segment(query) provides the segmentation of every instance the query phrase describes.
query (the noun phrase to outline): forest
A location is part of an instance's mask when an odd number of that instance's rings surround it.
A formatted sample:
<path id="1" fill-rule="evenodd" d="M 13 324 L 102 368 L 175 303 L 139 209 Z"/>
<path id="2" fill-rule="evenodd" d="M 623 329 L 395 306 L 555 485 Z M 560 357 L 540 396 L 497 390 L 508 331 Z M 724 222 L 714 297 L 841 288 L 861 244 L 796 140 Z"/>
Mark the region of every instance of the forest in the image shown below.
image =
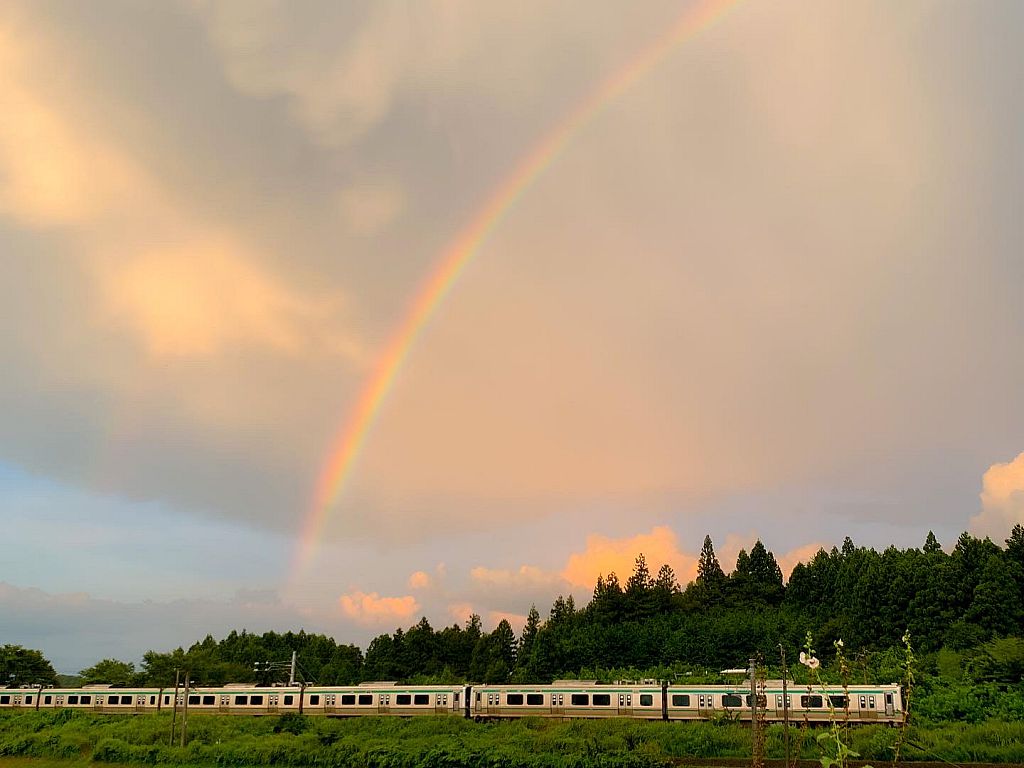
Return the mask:
<path id="1" fill-rule="evenodd" d="M 741 551 L 731 573 L 722 568 L 710 537 L 705 537 L 696 579 L 683 588 L 668 565 L 652 572 L 642 554 L 624 584 L 615 572 L 599 577 L 589 603 L 578 607 L 572 597 L 557 596 L 545 618 L 533 606 L 518 638 L 506 620 L 487 633 L 476 615 L 465 624 L 434 628 L 425 616 L 416 625 L 377 636 L 364 650 L 321 634 L 233 631 L 219 641 L 209 636 L 186 649 L 146 651 L 140 665 L 113 659 L 101 660 L 70 682 L 173 686 L 176 669 L 189 669 L 197 685 L 271 680 L 254 670 L 256 662 L 287 660 L 297 650 L 301 675 L 308 683 L 351 684 L 367 680 L 422 682 L 545 682 L 564 677 L 592 678 L 714 676 L 715 670 L 744 664 L 752 656 L 779 667 L 782 647 L 792 661 L 810 630 L 823 651 L 841 637 L 851 652 L 854 674 L 882 682 L 899 681 L 895 649 L 906 631 L 931 672 L 966 677 L 975 683 L 1014 684 L 1024 680 L 1024 528 L 1017 524 L 1003 546 L 964 532 L 948 554 L 929 532 L 921 548 L 875 550 L 855 545 L 850 539 L 796 566 L 786 584 L 774 555 L 758 540 L 749 552 Z M 0 674 L 13 684 L 58 683 L 54 670 L 40 652 L 9 645 L 0 647 Z"/>

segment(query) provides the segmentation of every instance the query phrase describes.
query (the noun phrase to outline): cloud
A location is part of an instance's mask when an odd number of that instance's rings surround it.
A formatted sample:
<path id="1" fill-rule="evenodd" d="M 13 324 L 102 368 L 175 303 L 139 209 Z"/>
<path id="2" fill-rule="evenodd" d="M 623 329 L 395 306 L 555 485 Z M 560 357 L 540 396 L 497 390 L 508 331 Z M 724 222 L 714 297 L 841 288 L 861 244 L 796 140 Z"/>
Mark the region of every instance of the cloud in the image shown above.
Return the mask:
<path id="1" fill-rule="evenodd" d="M 520 589 L 535 589 L 539 587 L 550 587 L 561 582 L 560 576 L 546 571 L 538 567 L 529 565 L 522 565 L 517 570 L 499 569 L 491 569 L 480 566 L 472 568 L 470 572 L 471 579 L 476 583 L 482 586 L 497 587 L 514 587 Z"/>
<path id="2" fill-rule="evenodd" d="M 484 630 L 492 630 L 499 623 L 503 620 L 507 621 L 516 635 L 520 635 L 527 620 L 527 616 L 519 614 L 499 611 L 488 611 L 488 617 L 489 623 Z"/>
<path id="3" fill-rule="evenodd" d="M 1024 522 L 1024 452 L 1010 462 L 993 464 L 987 469 L 982 478 L 981 509 L 977 514 L 971 517 L 969 525 L 971 531 L 981 536 L 988 536 L 997 542 L 1008 536 L 1015 524 Z"/>
<path id="4" fill-rule="evenodd" d="M 42 650 L 61 672 L 75 672 L 105 657 L 138 662 L 145 650 L 165 651 L 199 641 L 207 634 L 222 636 L 233 629 L 247 628 L 251 632 L 304 628 L 314 631 L 335 633 L 338 629 L 325 617 L 311 616 L 281 602 L 275 592 L 240 590 L 233 598 L 222 600 L 196 598 L 166 601 L 121 602 L 96 598 L 85 592 L 55 593 L 0 582 L 0 612 L 4 617 L 4 641 Z"/>
<path id="5" fill-rule="evenodd" d="M 368 180 L 349 186 L 340 193 L 338 199 L 339 209 L 349 231 L 355 235 L 363 237 L 374 235 L 391 225 L 400 214 L 405 204 L 405 191 L 400 184 L 392 180 L 382 178 Z"/>
<path id="6" fill-rule="evenodd" d="M 146 251 L 135 257 L 100 260 L 99 278 L 106 316 L 138 335 L 153 358 L 207 357 L 220 355 L 238 345 L 256 345 L 293 356 L 300 354 L 342 354 L 354 363 L 363 357 L 358 343 L 351 339 L 330 338 L 319 329 L 330 325 L 332 311 L 328 303 L 294 292 L 281 277 L 272 274 L 230 237 L 208 238 Z"/>
<path id="7" fill-rule="evenodd" d="M 407 584 L 410 589 L 426 589 L 433 585 L 433 582 L 431 575 L 423 571 L 416 571 L 410 575 Z"/>
<path id="8" fill-rule="evenodd" d="M 457 602 L 447 605 L 447 611 L 448 615 L 460 624 L 465 624 L 476 611 L 472 603 L 464 602 Z"/>
<path id="9" fill-rule="evenodd" d="M 343 6 L 309 4 L 299 8 L 273 3 L 229 2 L 205 2 L 198 0 L 193 3 L 222 62 L 227 77 L 238 90 L 260 97 L 282 95 L 288 99 L 293 116 L 319 141 L 329 145 L 344 145 L 361 137 L 389 113 L 415 42 L 411 36 L 410 13 L 404 6 L 374 3 L 354 3 Z M 333 29 L 337 34 L 317 35 L 314 30 Z"/>
<path id="10" fill-rule="evenodd" d="M 382 597 L 376 592 L 366 593 L 356 590 L 339 597 L 338 602 L 343 614 L 349 618 L 361 624 L 368 625 L 407 622 L 420 611 L 420 605 L 414 596 L 409 595 L 398 597 Z"/>
<path id="11" fill-rule="evenodd" d="M 814 542 L 803 545 L 777 556 L 776 560 L 780 567 L 784 579 L 788 581 L 794 567 L 799 563 L 808 563 L 817 553 L 820 549 L 829 549 L 831 545 L 827 545 L 819 542 Z"/>
<path id="12" fill-rule="evenodd" d="M 643 553 L 649 568 L 654 572 L 664 563 L 672 567 L 678 580 L 684 584 L 695 577 L 697 558 L 680 550 L 677 536 L 673 530 L 664 526 L 657 526 L 647 533 L 619 539 L 593 534 L 587 536 L 585 551 L 571 554 L 561 575 L 566 581 L 575 586 L 592 588 L 599 575 L 607 575 L 614 571 L 623 584 L 633 571 L 637 555 Z"/>

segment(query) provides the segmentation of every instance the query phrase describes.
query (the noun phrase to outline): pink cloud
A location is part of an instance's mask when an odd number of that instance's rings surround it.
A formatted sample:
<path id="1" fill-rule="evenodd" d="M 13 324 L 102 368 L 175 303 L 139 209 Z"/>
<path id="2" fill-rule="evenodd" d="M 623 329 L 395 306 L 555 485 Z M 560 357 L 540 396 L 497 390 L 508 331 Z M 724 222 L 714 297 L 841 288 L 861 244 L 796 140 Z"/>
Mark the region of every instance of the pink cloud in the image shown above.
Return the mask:
<path id="1" fill-rule="evenodd" d="M 416 571 L 409 576 L 407 584 L 410 589 L 424 589 L 428 588 L 432 585 L 433 581 L 432 577 L 427 573 L 423 571 Z"/>
<path id="2" fill-rule="evenodd" d="M 615 539 L 596 534 L 587 536 L 585 551 L 578 553 L 572 553 L 560 576 L 574 586 L 593 587 L 599 575 L 605 575 L 614 571 L 623 582 L 632 573 L 637 555 L 643 553 L 650 569 L 655 572 L 663 563 L 672 566 L 678 580 L 684 584 L 696 576 L 697 557 L 680 550 L 677 536 L 674 531 L 665 526 L 657 526 L 647 533 L 625 538 Z"/>
<path id="3" fill-rule="evenodd" d="M 368 625 L 394 621 L 408 621 L 421 609 L 418 601 L 411 595 L 396 597 L 381 597 L 377 592 L 367 593 L 356 590 L 340 597 L 338 601 L 342 612 L 348 617 L 361 624 Z"/>

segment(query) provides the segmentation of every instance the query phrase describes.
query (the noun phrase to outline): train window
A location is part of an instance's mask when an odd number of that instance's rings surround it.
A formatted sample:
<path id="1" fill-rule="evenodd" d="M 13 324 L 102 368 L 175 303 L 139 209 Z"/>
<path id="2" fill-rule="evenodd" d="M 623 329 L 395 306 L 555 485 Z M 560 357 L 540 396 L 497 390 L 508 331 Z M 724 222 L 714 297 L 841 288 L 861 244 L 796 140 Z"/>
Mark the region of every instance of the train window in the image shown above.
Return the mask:
<path id="1" fill-rule="evenodd" d="M 542 706 L 544 703 L 544 695 L 539 693 L 535 693 L 531 694 L 526 694 L 526 702 L 528 706 Z"/>
<path id="2" fill-rule="evenodd" d="M 453 697 L 453 700 L 455 704 L 458 704 L 459 700 L 459 693 L 455 693 Z"/>
<path id="3" fill-rule="evenodd" d="M 776 695 L 776 708 L 783 708 L 783 698 L 781 694 L 777 694 L 779 695 Z"/>
<path id="4" fill-rule="evenodd" d="M 215 695 L 204 695 L 202 699 L 202 704 L 206 706 L 210 706 L 215 705 L 216 701 Z"/>
<path id="5" fill-rule="evenodd" d="M 690 707 L 690 696 L 685 694 L 672 694 L 671 699 L 672 706 L 679 707 Z M 652 696 L 648 695 L 648 699 L 652 700 Z"/>
<path id="6" fill-rule="evenodd" d="M 75 695 L 69 695 L 67 701 L 68 704 L 70 705 L 79 703 L 79 696 Z M 5 698 L 9 701 L 4 702 L 0 702 L 1 703 L 9 703 L 10 698 L 9 696 Z"/>
<path id="7" fill-rule="evenodd" d="M 341 698 L 341 702 L 342 706 L 351 706 L 356 704 L 356 698 L 355 694 L 343 694 Z"/>
<path id="8" fill-rule="evenodd" d="M 52 696 L 50 695 L 45 695 L 43 703 L 48 705 L 52 703 Z"/>
<path id="9" fill-rule="evenodd" d="M 292 706 L 294 701 L 294 695 L 284 695 L 284 706 Z"/>
<path id="10" fill-rule="evenodd" d="M 156 701 L 156 697 L 154 696 L 150 696 L 149 699 L 149 704 L 150 706 L 155 705 Z"/>
<path id="11" fill-rule="evenodd" d="M 477 691 L 476 698 L 477 703 L 479 703 L 481 700 L 481 694 L 478 692 Z"/>
<path id="12" fill-rule="evenodd" d="M 653 694 L 640 694 L 639 698 L 639 702 L 640 706 L 653 706 Z"/>
<path id="13" fill-rule="evenodd" d="M 744 705 L 740 696 L 732 694 L 726 694 L 722 696 L 722 707 L 740 707 Z"/>
<path id="14" fill-rule="evenodd" d="M 631 694 L 627 694 L 627 706 L 632 706 L 632 696 Z"/>
<path id="15" fill-rule="evenodd" d="M 130 696 L 121 696 L 121 704 L 129 705 L 132 704 L 132 697 Z"/>
<path id="16" fill-rule="evenodd" d="M 593 694 L 593 704 L 596 706 L 609 706 L 611 702 L 610 694 Z"/>
<path id="17" fill-rule="evenodd" d="M 833 708 L 847 708 L 849 702 L 848 697 L 844 695 L 831 695 L 828 697 Z"/>
<path id="18" fill-rule="evenodd" d="M 198 695 L 188 695 L 188 703 L 191 707 L 191 705 L 199 705 L 201 701 L 201 697 Z"/>
<path id="19" fill-rule="evenodd" d="M 414 694 L 413 701 L 414 705 L 429 705 L 430 701 L 429 694 Z"/>
<path id="20" fill-rule="evenodd" d="M 869 708 L 874 709 L 875 707 L 875 697 L 876 696 L 872 695 L 868 697 Z"/>
<path id="21" fill-rule="evenodd" d="M 619 706 L 621 707 L 624 705 L 625 701 L 625 697 L 622 693 L 619 696 Z"/>
<path id="22" fill-rule="evenodd" d="M 767 707 L 767 700 L 766 696 L 762 695 L 758 695 L 757 700 L 757 707 L 763 708 Z M 747 694 L 745 697 L 745 701 L 747 706 L 751 706 L 751 695 Z"/>
<path id="23" fill-rule="evenodd" d="M 523 694 L 519 693 L 508 693 L 506 699 L 506 703 L 509 705 L 518 706 L 523 704 L 524 698 Z"/>
<path id="24" fill-rule="evenodd" d="M 170 696 L 165 695 L 164 698 L 163 704 L 168 705 L 170 702 Z"/>
<path id="25" fill-rule="evenodd" d="M 823 697 L 819 695 L 801 695 L 801 707 L 806 708 L 819 708 L 823 706 Z"/>
<path id="26" fill-rule="evenodd" d="M 237 706 L 244 705 L 248 704 L 248 695 L 236 695 L 234 699 L 234 704 Z"/>
<path id="27" fill-rule="evenodd" d="M 10 704 L 12 698 L 8 695 L 0 695 L 0 705 L 5 705 Z"/>
<path id="28" fill-rule="evenodd" d="M 705 696 L 700 694 L 699 699 L 699 707 L 704 709 L 705 705 Z"/>
<path id="29" fill-rule="evenodd" d="M 309 702 L 311 706 L 316 706 L 320 704 L 320 695 L 314 694 L 310 695 Z"/>
<path id="30" fill-rule="evenodd" d="M 862 709 L 866 709 L 866 697 L 864 696 L 860 696 L 859 700 L 860 708 Z"/>
<path id="31" fill-rule="evenodd" d="M 358 697 L 358 705 L 373 705 L 373 699 L 372 694 L 360 694 Z"/>
<path id="32" fill-rule="evenodd" d="M 411 701 L 411 695 L 407 694 L 398 694 L 396 697 L 396 703 L 398 706 L 409 705 Z"/>
<path id="33" fill-rule="evenodd" d="M 589 694 L 571 694 L 571 706 L 589 706 Z"/>
<path id="34" fill-rule="evenodd" d="M 252 695 L 250 698 L 250 705 L 263 705 L 264 701 L 263 695 Z"/>
<path id="35" fill-rule="evenodd" d="M 33 701 L 33 696 L 28 694 L 25 698 L 25 703 L 30 705 Z"/>

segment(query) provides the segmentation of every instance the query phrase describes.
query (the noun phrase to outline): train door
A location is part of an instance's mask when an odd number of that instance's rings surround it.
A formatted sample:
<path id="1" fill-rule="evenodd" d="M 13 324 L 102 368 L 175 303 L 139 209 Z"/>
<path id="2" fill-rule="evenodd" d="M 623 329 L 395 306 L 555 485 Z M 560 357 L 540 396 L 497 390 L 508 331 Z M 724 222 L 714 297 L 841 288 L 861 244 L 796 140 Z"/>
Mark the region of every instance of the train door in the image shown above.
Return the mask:
<path id="1" fill-rule="evenodd" d="M 387 715 L 390 707 L 390 701 L 391 695 L 382 693 L 378 695 L 378 714 Z"/>
<path id="2" fill-rule="evenodd" d="M 550 693 L 551 703 L 551 713 L 555 716 L 564 716 L 564 701 L 565 693 Z"/>
<path id="3" fill-rule="evenodd" d="M 439 692 L 435 694 L 435 699 L 434 704 L 435 714 L 443 714 L 447 713 L 448 709 L 449 694 Z"/>
<path id="4" fill-rule="evenodd" d="M 268 713 L 272 713 L 276 714 L 279 710 L 279 694 L 268 694 Z"/>
<path id="5" fill-rule="evenodd" d="M 714 703 L 712 694 L 697 694 L 698 706 L 698 715 L 703 718 L 712 718 L 714 715 Z"/>
<path id="6" fill-rule="evenodd" d="M 894 715 L 894 698 L 893 693 L 889 692 L 885 694 L 885 713 L 888 717 Z"/>
<path id="7" fill-rule="evenodd" d="M 633 707 L 634 693 L 631 691 L 620 691 L 618 694 L 618 716 L 623 717 L 631 717 L 633 713 Z"/>

